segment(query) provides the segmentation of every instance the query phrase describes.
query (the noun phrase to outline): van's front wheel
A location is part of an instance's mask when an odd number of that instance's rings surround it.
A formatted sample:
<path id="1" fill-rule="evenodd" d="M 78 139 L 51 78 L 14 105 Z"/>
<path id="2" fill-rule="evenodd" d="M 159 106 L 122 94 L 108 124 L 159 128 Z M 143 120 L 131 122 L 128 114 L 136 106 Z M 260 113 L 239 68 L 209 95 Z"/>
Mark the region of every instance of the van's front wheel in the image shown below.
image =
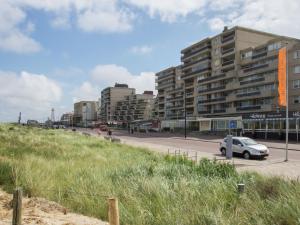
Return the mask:
<path id="1" fill-rule="evenodd" d="M 249 152 L 247 151 L 246 150 L 243 154 L 243 158 L 248 160 L 248 158 L 249 160 L 251 156 Z"/>

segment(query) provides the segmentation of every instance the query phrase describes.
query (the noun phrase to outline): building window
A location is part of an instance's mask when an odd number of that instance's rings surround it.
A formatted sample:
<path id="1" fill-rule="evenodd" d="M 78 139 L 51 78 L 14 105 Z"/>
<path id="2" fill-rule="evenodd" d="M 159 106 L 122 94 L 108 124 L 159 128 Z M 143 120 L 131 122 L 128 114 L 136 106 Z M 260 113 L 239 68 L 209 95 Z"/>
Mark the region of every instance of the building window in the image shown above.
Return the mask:
<path id="1" fill-rule="evenodd" d="M 300 74 L 300 66 L 295 66 L 294 69 L 294 73 L 296 74 Z"/>
<path id="2" fill-rule="evenodd" d="M 247 51 L 249 52 L 242 53 L 241 58 L 244 59 L 252 57 L 252 51 Z"/>
<path id="3" fill-rule="evenodd" d="M 296 89 L 300 88 L 300 80 L 294 80 L 293 83 L 293 88 Z"/>
<path id="4" fill-rule="evenodd" d="M 294 53 L 294 59 L 300 59 L 300 50 L 296 50 Z"/>
<path id="5" fill-rule="evenodd" d="M 294 96 L 293 99 L 293 103 L 295 104 L 299 104 L 300 102 L 300 96 Z"/>
<path id="6" fill-rule="evenodd" d="M 268 51 L 277 50 L 281 48 L 281 44 L 282 43 L 279 42 L 275 43 L 268 45 Z"/>

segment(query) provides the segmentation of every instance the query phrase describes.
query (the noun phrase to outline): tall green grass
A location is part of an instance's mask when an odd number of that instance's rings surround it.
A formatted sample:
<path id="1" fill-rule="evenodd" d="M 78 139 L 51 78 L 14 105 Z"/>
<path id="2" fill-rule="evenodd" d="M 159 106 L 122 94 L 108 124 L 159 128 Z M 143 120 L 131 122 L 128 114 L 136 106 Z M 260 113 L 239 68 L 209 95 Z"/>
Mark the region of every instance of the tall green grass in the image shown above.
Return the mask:
<path id="1" fill-rule="evenodd" d="M 204 159 L 196 165 L 184 158 L 165 157 L 143 149 L 112 143 L 92 137 L 88 137 L 72 132 L 6 125 L 0 125 L 0 184 L 8 191 L 12 191 L 15 186 L 22 186 L 27 195 L 44 197 L 56 201 L 77 212 L 107 220 L 107 211 L 106 196 L 115 196 L 119 198 L 121 223 L 136 225 L 186 225 L 219 224 L 223 225 L 248 224 L 266 224 L 291 225 L 300 224 L 300 184 L 296 181 L 285 181 L 279 178 L 266 178 L 253 173 L 238 174 L 233 166 Z M 246 190 L 244 194 L 239 195 L 236 190 L 236 184 L 243 181 L 246 185 Z"/>

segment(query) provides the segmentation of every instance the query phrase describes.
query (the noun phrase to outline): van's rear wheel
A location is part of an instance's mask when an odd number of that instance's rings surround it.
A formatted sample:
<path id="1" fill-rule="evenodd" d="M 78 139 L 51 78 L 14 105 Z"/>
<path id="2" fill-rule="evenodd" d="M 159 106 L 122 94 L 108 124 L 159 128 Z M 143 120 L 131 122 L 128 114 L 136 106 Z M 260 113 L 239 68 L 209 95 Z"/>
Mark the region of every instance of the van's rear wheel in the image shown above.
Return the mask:
<path id="1" fill-rule="evenodd" d="M 251 156 L 249 152 L 247 151 L 246 150 L 243 154 L 243 158 L 246 159 L 250 159 Z"/>
<path id="2" fill-rule="evenodd" d="M 226 156 L 226 149 L 224 148 L 221 149 L 221 154 L 224 156 Z"/>

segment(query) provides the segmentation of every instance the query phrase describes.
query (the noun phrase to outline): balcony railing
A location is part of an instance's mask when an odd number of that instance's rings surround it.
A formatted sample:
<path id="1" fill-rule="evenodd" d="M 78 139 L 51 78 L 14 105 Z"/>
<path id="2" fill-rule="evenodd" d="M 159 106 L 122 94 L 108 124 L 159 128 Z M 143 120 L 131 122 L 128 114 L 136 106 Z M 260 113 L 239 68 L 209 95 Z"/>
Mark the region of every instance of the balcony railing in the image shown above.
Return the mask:
<path id="1" fill-rule="evenodd" d="M 195 71 L 192 72 L 188 71 L 184 72 L 184 75 L 182 77 L 183 79 L 195 74 L 201 73 L 207 71 L 211 69 L 211 68 L 209 65 L 208 67 Z"/>
<path id="2" fill-rule="evenodd" d="M 235 96 L 240 97 L 247 97 L 252 96 L 259 95 L 262 93 L 259 91 L 253 91 L 255 92 L 245 93 L 238 94 Z"/>
<path id="3" fill-rule="evenodd" d="M 222 63 L 222 66 L 227 66 L 233 64 L 234 64 L 234 60 L 229 60 L 231 61 L 226 61 Z"/>
<path id="4" fill-rule="evenodd" d="M 191 56 L 201 52 L 205 50 L 210 50 L 211 48 L 211 46 L 209 45 L 207 45 L 197 50 L 188 52 L 184 54 L 181 58 L 182 62 L 185 58 L 187 58 Z"/>
<path id="5" fill-rule="evenodd" d="M 245 73 L 256 70 L 268 67 L 270 65 L 266 64 L 264 64 L 255 66 L 245 69 L 243 69 L 244 74 Z"/>
<path id="6" fill-rule="evenodd" d="M 224 77 L 226 76 L 225 72 L 224 74 L 217 75 L 208 77 L 200 80 L 198 80 L 198 83 L 209 81 Z"/>
<path id="7" fill-rule="evenodd" d="M 231 49 L 222 50 L 222 55 L 232 52 L 234 52 L 235 48 L 229 48 Z"/>
<path id="8" fill-rule="evenodd" d="M 252 83 L 260 82 L 265 81 L 265 78 L 263 77 L 259 78 L 258 78 L 251 80 L 244 81 L 240 81 L 240 85 L 244 85 Z"/>
<path id="9" fill-rule="evenodd" d="M 202 93 L 214 91 L 218 90 L 222 90 L 226 88 L 226 86 L 224 85 L 221 86 L 212 88 L 210 88 L 203 90 L 199 90 L 198 93 Z"/>
<path id="10" fill-rule="evenodd" d="M 200 100 L 197 102 L 201 104 L 202 103 L 215 102 L 222 101 L 226 101 L 226 97 L 218 97 L 220 98 L 208 99 L 204 100 Z"/>
<path id="11" fill-rule="evenodd" d="M 233 34 L 222 38 L 222 44 L 230 41 L 234 40 L 235 34 Z"/>
<path id="12" fill-rule="evenodd" d="M 254 59 L 267 56 L 267 52 L 261 52 L 263 53 L 259 53 L 252 56 L 252 59 Z"/>
<path id="13" fill-rule="evenodd" d="M 242 111 L 253 110 L 257 110 L 261 109 L 261 106 L 259 105 L 256 105 L 252 106 L 241 106 L 236 108 L 237 111 Z"/>
<path id="14" fill-rule="evenodd" d="M 185 62 L 184 63 L 182 67 L 183 68 L 187 67 L 194 64 L 207 60 L 211 60 L 211 58 L 212 57 L 209 56 L 205 57 L 201 59 L 195 61 Z"/>

